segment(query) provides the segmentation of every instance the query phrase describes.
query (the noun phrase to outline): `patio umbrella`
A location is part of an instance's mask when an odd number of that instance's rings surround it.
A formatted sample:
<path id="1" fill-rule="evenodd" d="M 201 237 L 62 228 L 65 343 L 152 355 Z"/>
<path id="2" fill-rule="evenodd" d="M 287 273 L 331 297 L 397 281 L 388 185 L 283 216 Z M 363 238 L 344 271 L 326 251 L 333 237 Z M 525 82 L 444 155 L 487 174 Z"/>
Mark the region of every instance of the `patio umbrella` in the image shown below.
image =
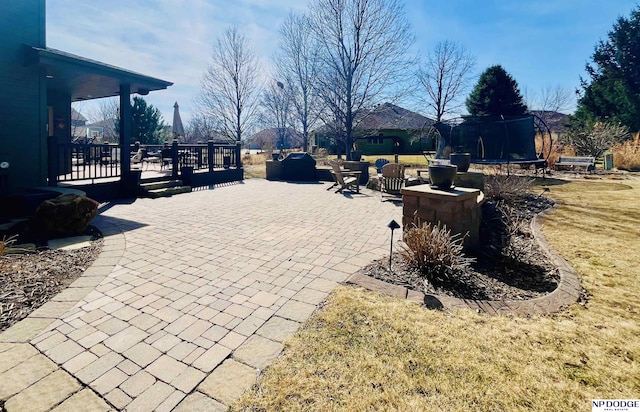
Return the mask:
<path id="1" fill-rule="evenodd" d="M 175 102 L 174 107 L 173 121 L 172 128 L 172 132 L 174 139 L 176 139 L 180 136 L 184 136 L 184 129 L 179 112 L 179 106 L 177 102 Z"/>

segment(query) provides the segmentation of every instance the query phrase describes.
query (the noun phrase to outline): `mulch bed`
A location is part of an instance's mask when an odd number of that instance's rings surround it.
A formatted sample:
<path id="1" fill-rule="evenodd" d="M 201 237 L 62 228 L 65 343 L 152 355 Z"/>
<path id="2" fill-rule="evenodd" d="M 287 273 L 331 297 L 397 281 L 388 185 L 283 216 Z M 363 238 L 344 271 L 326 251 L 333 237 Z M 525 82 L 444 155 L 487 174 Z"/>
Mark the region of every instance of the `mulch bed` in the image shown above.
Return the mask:
<path id="1" fill-rule="evenodd" d="M 402 252 L 393 253 L 392 262 L 392 271 L 389 271 L 389 258 L 374 261 L 359 272 L 392 284 L 398 285 L 427 294 L 437 294 L 467 299 L 498 300 L 526 300 L 542 296 L 554 290 L 559 282 L 559 273 L 548 257 L 540 248 L 530 232 L 530 223 L 535 215 L 553 206 L 555 202 L 542 196 L 527 195 L 512 199 L 500 201 L 490 200 L 486 201 L 482 208 L 483 218 L 481 226 L 481 248 L 467 255 L 477 260 L 467 270 L 453 278 L 430 283 L 425 280 L 418 268 L 405 258 Z M 520 223 L 518 232 L 509 236 L 512 252 L 509 256 L 517 255 L 517 259 L 506 257 L 502 246 L 507 230 L 504 213 L 505 209 L 509 211 L 513 219 L 517 219 Z"/>
<path id="2" fill-rule="evenodd" d="M 96 229 L 87 231 L 94 236 L 90 246 L 75 250 L 68 251 L 39 248 L 36 252 L 30 253 L 0 255 L 0 332 L 5 330 L 31 313 L 68 286 L 88 268 L 98 256 L 103 242 Z"/>

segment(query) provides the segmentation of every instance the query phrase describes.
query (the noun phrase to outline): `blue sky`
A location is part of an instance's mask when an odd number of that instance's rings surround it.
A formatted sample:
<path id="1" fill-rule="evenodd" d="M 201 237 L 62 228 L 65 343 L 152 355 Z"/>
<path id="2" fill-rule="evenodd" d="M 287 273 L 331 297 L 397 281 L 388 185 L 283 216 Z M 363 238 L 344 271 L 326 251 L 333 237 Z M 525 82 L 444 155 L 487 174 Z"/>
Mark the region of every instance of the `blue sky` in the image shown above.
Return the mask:
<path id="1" fill-rule="evenodd" d="M 193 101 L 198 91 L 201 78 L 207 67 L 215 40 L 232 24 L 239 24 L 261 58 L 266 78 L 269 70 L 269 60 L 278 41 L 278 27 L 290 10 L 303 11 L 306 7 L 306 1 L 286 0 L 111 0 L 107 2 L 95 0 L 48 0 L 47 5 L 47 46 L 163 79 L 175 83 L 168 90 L 153 92 L 144 98 L 159 109 L 167 122 L 171 123 L 174 101 L 179 102 L 183 121 L 188 121 L 193 109 Z M 440 40 L 452 40 L 458 42 L 477 58 L 477 75 L 490 65 L 500 64 L 515 78 L 523 92 L 531 96 L 547 86 L 561 86 L 572 90 L 576 88 L 597 42 L 605 38 L 618 16 L 628 16 L 637 0 L 411 0 L 406 0 L 405 8 L 416 35 L 415 52 L 426 54 Z M 80 111 L 92 111 L 91 104 L 83 103 Z"/>

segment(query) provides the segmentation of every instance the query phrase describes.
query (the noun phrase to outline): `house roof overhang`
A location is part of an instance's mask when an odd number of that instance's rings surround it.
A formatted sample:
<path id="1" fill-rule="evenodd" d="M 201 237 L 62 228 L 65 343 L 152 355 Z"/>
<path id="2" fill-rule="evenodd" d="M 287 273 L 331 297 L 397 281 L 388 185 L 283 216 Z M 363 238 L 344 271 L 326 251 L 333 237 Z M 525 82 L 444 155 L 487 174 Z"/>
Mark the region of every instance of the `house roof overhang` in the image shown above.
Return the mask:
<path id="1" fill-rule="evenodd" d="M 46 72 L 48 90 L 62 93 L 69 94 L 72 102 L 108 97 L 118 96 L 120 92 L 120 85 L 130 84 L 130 92 L 145 95 L 151 91 L 162 90 L 172 85 L 173 83 L 141 74 L 93 60 L 51 48 L 32 47 L 33 52 L 36 62 L 44 67 Z"/>

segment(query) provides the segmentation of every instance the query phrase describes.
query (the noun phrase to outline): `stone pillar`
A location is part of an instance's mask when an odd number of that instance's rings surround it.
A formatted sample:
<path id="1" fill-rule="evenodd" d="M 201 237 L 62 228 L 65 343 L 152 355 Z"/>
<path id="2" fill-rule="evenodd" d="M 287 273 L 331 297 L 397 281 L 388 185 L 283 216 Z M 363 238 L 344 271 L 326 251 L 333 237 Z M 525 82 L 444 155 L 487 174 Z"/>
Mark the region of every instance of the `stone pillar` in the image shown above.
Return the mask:
<path id="1" fill-rule="evenodd" d="M 412 224 L 416 216 L 423 222 L 429 222 L 435 225 L 439 223 L 446 225 L 452 234 L 468 234 L 464 241 L 464 248 L 475 248 L 478 244 L 481 215 L 480 202 L 483 197 L 481 190 L 469 188 L 458 188 L 448 191 L 432 189 L 429 185 L 420 185 L 403 188 L 401 192 L 403 196 L 403 227 Z"/>

